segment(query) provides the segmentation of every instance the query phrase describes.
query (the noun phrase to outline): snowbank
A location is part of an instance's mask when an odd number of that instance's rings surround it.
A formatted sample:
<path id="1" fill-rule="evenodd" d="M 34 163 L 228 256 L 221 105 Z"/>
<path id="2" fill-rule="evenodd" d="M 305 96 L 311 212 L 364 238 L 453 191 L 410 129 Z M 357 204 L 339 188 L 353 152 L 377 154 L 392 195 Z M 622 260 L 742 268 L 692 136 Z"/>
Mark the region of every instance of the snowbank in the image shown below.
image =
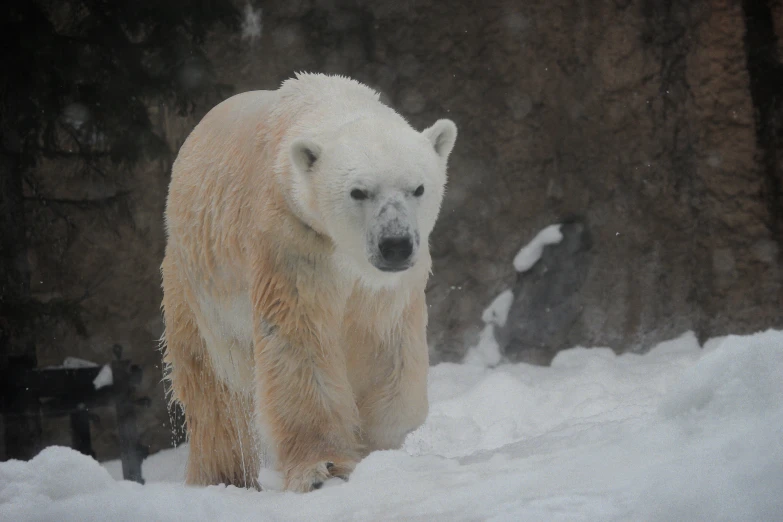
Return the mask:
<path id="1" fill-rule="evenodd" d="M 518 364 L 489 369 L 474 365 L 441 364 L 430 369 L 430 414 L 425 425 L 408 438 L 402 451 L 376 452 L 360 463 L 349 482 L 336 481 L 311 494 L 252 491 L 220 486 L 197 488 L 180 485 L 185 455 L 182 448 L 152 456 L 144 462 L 145 486 L 113 479 L 107 468 L 118 474 L 118 463 L 103 466 L 71 449 L 50 447 L 29 462 L 0 462 L 0 520 L 28 521 L 255 520 L 633 520 L 660 521 L 783 520 L 783 332 L 770 331 L 752 336 L 721 338 L 701 349 L 692 333 L 660 345 L 647 354 L 615 356 L 611 350 L 577 348 L 559 353 L 549 368 Z"/>

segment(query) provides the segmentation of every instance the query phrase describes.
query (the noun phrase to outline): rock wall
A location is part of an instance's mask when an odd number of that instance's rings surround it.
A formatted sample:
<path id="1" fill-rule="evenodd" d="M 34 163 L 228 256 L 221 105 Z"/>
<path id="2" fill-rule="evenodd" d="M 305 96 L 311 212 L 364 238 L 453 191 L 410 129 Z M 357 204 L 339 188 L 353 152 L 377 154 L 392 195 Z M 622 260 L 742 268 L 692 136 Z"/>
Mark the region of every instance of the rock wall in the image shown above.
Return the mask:
<path id="1" fill-rule="evenodd" d="M 236 90 L 273 89 L 298 70 L 347 74 L 373 86 L 419 129 L 444 116 L 454 119 L 460 130 L 442 214 L 432 239 L 434 275 L 429 286 L 431 361 L 458 360 L 479 335 L 481 311 L 499 292 L 514 285 L 513 255 L 544 226 L 578 216 L 590 238 L 590 250 L 562 263 L 552 285 L 540 284 L 517 304 L 518 331 L 509 350 L 514 359 L 547 363 L 555 351 L 577 343 L 638 350 L 692 328 L 701 338 L 783 325 L 781 277 L 780 181 L 783 160 L 773 152 L 780 143 L 780 85 L 764 81 L 764 71 L 780 71 L 781 6 L 777 2 L 690 0 L 411 1 L 365 2 L 304 0 L 264 4 L 261 37 L 251 40 L 239 34 L 214 34 L 207 42 L 216 76 Z M 65 199 L 70 194 L 123 195 L 98 214 L 87 208 L 62 208 L 76 228 L 43 212 L 29 216 L 50 224 L 31 252 L 38 295 L 84 294 L 86 337 L 78 336 L 70 324 L 40 335 L 39 358 L 42 364 L 59 363 L 66 354 L 108 362 L 112 343 L 120 343 L 145 371 L 141 391 L 152 398 L 152 406 L 138 411 L 142 440 L 154 452 L 172 442 L 156 343 L 161 333 L 159 267 L 164 247 L 162 216 L 168 181 L 168 161 L 134 168 L 119 184 L 76 183 L 63 165 L 47 165 L 52 194 Z M 208 107 L 200 107 L 192 118 L 181 118 L 162 105 L 150 108 L 174 151 Z M 118 455 L 110 410 L 92 427 L 99 458 Z M 756 4 L 767 8 L 771 30 L 759 42 L 746 38 L 747 12 Z M 760 70 L 747 65 L 760 45 L 767 51 Z M 51 441 L 63 440 L 56 426 L 48 428 Z M 540 312 L 548 307 L 564 310 L 560 317 Z M 773 102 L 757 99 L 772 88 Z M 52 270 L 63 259 L 65 270 Z"/>

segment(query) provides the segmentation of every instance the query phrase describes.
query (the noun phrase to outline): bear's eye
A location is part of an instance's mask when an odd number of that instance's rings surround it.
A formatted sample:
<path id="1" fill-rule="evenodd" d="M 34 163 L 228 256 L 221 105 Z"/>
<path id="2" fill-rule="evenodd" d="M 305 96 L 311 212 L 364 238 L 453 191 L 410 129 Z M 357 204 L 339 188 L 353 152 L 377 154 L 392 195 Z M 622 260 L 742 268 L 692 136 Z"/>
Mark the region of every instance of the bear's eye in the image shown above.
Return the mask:
<path id="1" fill-rule="evenodd" d="M 351 198 L 355 200 L 364 200 L 368 198 L 369 196 L 367 192 L 359 189 L 353 189 L 350 193 Z"/>
<path id="2" fill-rule="evenodd" d="M 413 195 L 417 197 L 419 197 L 423 195 L 424 191 L 424 187 L 425 186 L 421 185 L 414 191 Z"/>

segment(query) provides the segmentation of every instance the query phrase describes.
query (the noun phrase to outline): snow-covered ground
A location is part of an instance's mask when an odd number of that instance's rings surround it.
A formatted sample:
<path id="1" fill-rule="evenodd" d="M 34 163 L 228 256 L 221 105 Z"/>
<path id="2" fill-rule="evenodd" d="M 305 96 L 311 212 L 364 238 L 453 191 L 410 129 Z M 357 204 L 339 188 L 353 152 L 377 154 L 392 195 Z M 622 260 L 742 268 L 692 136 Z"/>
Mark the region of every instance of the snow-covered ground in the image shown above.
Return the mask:
<path id="1" fill-rule="evenodd" d="M 658 346 L 646 355 L 615 355 L 610 350 L 577 348 L 560 353 L 549 367 L 503 364 L 491 369 L 475 364 L 441 364 L 430 369 L 430 414 L 425 425 L 409 436 L 403 450 L 374 453 L 361 462 L 347 484 L 336 479 L 319 490 L 305 495 L 272 491 L 260 492 L 220 486 L 198 488 L 181 485 L 186 453 L 184 447 L 154 455 L 144 462 L 145 486 L 114 479 L 120 474 L 118 462 L 102 465 L 70 449 L 50 447 L 31 461 L 0 463 L 0 520 L 17 521 L 227 521 L 250 520 L 524 520 L 765 521 L 783 520 L 783 332 L 770 331 L 752 336 L 715 339 L 700 348 L 692 334 Z"/>

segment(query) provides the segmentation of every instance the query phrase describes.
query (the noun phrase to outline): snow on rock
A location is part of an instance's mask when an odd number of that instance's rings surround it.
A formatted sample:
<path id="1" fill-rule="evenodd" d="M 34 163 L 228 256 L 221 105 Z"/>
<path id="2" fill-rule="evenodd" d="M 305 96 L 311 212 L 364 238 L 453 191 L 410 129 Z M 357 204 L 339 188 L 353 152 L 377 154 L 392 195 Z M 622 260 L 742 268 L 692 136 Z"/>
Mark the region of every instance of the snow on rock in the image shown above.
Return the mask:
<path id="1" fill-rule="evenodd" d="M 30 462 L 0 462 L 0 520 L 28 521 L 247 520 L 537 520 L 558 521 L 783 520 L 783 332 L 769 331 L 751 336 L 731 336 L 708 343 L 709 350 L 701 349 L 691 332 L 643 354 L 614 355 L 613 350 L 577 348 L 559 353 L 550 367 L 506 363 L 495 368 L 445 362 L 430 369 L 429 389 L 430 411 L 426 424 L 409 436 L 402 450 L 374 452 L 359 464 L 347 484 L 337 481 L 307 495 L 273 491 L 260 492 L 223 486 L 185 487 L 183 481 L 185 447 L 151 456 L 143 464 L 146 485 L 113 480 L 106 469 L 84 455 L 65 448 L 48 448 Z M 116 476 L 117 462 L 104 465 Z"/>
<path id="2" fill-rule="evenodd" d="M 543 229 L 535 236 L 533 240 L 521 249 L 514 258 L 513 264 L 517 272 L 525 272 L 529 270 L 538 262 L 542 255 L 543 249 L 546 245 L 559 243 L 563 237 L 560 230 L 561 224 L 553 224 Z"/>
<path id="3" fill-rule="evenodd" d="M 491 367 L 495 366 L 501 362 L 503 358 L 501 348 L 495 336 L 495 327 L 504 327 L 511 307 L 513 303 L 514 296 L 512 290 L 506 290 L 495 298 L 492 302 L 482 313 L 482 321 L 486 324 L 479 336 L 478 343 L 467 350 L 463 362 L 467 364 Z M 535 238 L 518 252 L 513 261 L 516 271 L 525 272 L 532 268 L 540 259 L 546 245 L 558 243 L 563 239 L 559 223 L 545 228 L 538 233 Z"/>
<path id="4" fill-rule="evenodd" d="M 74 130 L 79 131 L 83 125 L 91 119 L 91 112 L 88 107 L 80 103 L 71 103 L 65 107 L 63 111 L 63 118 L 65 122 L 71 126 Z"/>
<path id="5" fill-rule="evenodd" d="M 99 365 L 92 361 L 70 356 L 69 356 L 64 359 L 63 363 L 60 367 L 54 366 L 50 368 L 61 368 L 72 369 L 89 368 L 96 367 Z"/>
<path id="6" fill-rule="evenodd" d="M 93 381 L 93 385 L 96 390 L 113 384 L 113 375 L 112 370 L 110 365 L 104 365 L 96 376 Z"/>
<path id="7" fill-rule="evenodd" d="M 494 332 L 495 324 L 486 324 L 480 333 L 478 343 L 467 350 L 463 362 L 470 365 L 477 365 L 485 367 L 493 367 L 500 363 L 502 359 L 502 355 L 500 346 L 495 337 Z"/>
<path id="8" fill-rule="evenodd" d="M 494 324 L 501 327 L 505 326 L 510 308 L 513 301 L 513 292 L 510 290 L 506 290 L 497 296 L 490 305 L 490 306 L 486 308 L 482 314 L 482 320 L 486 323 Z"/>
<path id="9" fill-rule="evenodd" d="M 253 9 L 253 6 L 249 3 L 247 3 L 244 8 L 241 26 L 241 31 L 242 39 L 248 40 L 252 43 L 254 43 L 262 36 L 262 9 Z"/>
<path id="10" fill-rule="evenodd" d="M 465 356 L 464 361 L 467 364 L 491 367 L 500 363 L 502 359 L 502 355 L 500 347 L 494 335 L 494 330 L 495 326 L 503 327 L 506 323 L 509 311 L 513 301 L 513 291 L 507 290 L 497 296 L 489 306 L 483 311 L 482 316 L 485 326 L 480 334 L 478 344 L 468 349 Z"/>

